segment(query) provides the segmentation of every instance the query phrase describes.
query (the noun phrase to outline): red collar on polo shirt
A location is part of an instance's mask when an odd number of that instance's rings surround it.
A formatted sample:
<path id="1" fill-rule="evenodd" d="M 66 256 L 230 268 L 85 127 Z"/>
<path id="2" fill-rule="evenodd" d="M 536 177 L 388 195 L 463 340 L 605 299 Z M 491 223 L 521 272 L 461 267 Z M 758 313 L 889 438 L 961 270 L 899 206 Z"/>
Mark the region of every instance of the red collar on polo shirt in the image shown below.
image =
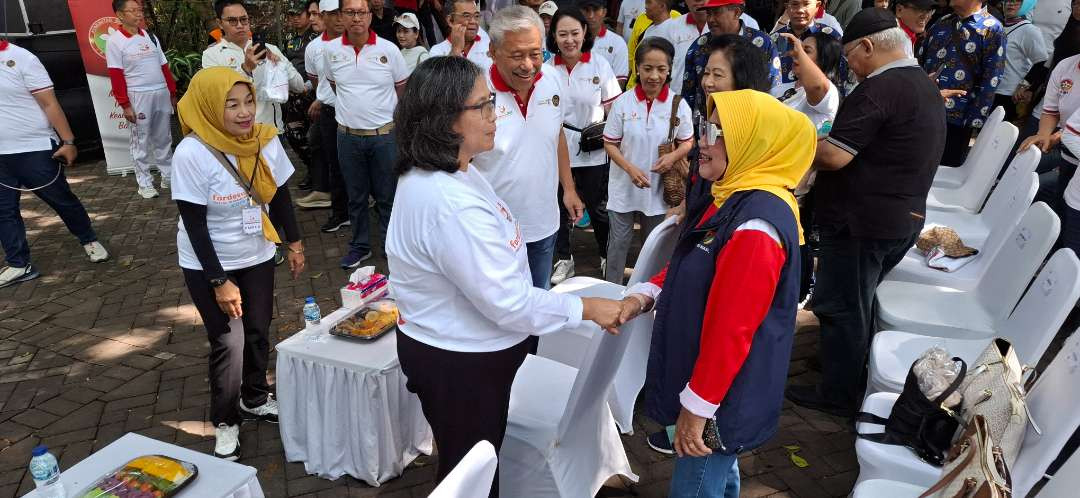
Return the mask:
<path id="1" fill-rule="evenodd" d="M 8 40 L 4 39 L 0 40 L 0 51 L 4 51 L 8 48 L 9 44 Z"/>
<path id="2" fill-rule="evenodd" d="M 125 29 L 122 26 L 118 28 L 118 31 L 122 33 L 126 38 L 132 38 L 134 35 L 130 33 Z M 138 34 L 141 34 L 141 29 L 140 29 Z"/>
<path id="3" fill-rule="evenodd" d="M 898 23 L 907 36 L 910 40 L 913 46 L 916 44 L 916 40 L 917 36 L 915 32 L 906 26 L 906 25 L 902 20 L 898 19 Z"/>
<path id="4" fill-rule="evenodd" d="M 344 46 L 353 46 L 356 53 L 358 54 L 362 47 L 358 46 L 354 46 L 350 41 L 347 33 L 342 35 L 343 41 Z M 376 42 L 376 35 L 374 31 L 369 31 L 369 35 L 367 41 L 366 39 L 365 45 L 374 45 Z"/>
<path id="5" fill-rule="evenodd" d="M 522 114 L 523 118 L 527 117 L 528 101 L 522 101 L 516 92 L 504 80 L 494 64 L 490 68 L 490 76 L 496 91 L 510 93 L 514 98 Z M 533 81 L 530 90 L 530 95 L 537 81 L 541 79 L 543 75 L 543 71 L 538 71 Z"/>
<path id="6" fill-rule="evenodd" d="M 596 37 L 601 38 L 605 36 L 607 31 L 605 26 L 602 25 Z"/>
<path id="7" fill-rule="evenodd" d="M 647 106 L 647 111 L 651 111 L 651 107 L 653 100 L 648 99 L 643 89 L 642 85 L 638 84 L 634 89 L 635 94 L 639 101 L 645 101 Z M 666 102 L 669 96 L 669 86 L 665 84 L 657 96 L 656 100 L 663 102 Z"/>
<path id="8" fill-rule="evenodd" d="M 472 45 L 465 49 L 461 55 L 464 57 L 468 57 L 468 54 L 475 45 L 475 43 L 481 41 L 481 37 L 477 34 L 474 39 Z"/>
<path id="9" fill-rule="evenodd" d="M 330 41 L 331 39 L 328 34 L 328 33 L 324 31 L 321 36 L 322 40 L 325 41 Z"/>
<path id="10" fill-rule="evenodd" d="M 579 61 L 579 62 L 589 63 L 591 59 L 591 52 L 583 52 Z M 554 62 L 555 65 L 565 65 L 565 62 L 561 55 L 555 55 Z"/>

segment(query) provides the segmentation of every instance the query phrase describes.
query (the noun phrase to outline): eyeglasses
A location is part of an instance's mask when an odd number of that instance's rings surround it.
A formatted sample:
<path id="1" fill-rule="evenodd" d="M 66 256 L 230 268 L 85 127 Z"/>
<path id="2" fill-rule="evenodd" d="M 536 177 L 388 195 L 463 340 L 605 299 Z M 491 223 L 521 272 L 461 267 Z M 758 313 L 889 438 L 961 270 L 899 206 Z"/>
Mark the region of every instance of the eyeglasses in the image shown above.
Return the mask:
<path id="1" fill-rule="evenodd" d="M 142 15 L 145 11 L 141 8 L 131 8 L 133 9 L 128 9 L 120 11 L 129 14 Z"/>
<path id="2" fill-rule="evenodd" d="M 724 136 L 722 128 L 718 125 L 703 118 L 699 121 L 698 134 L 701 138 L 704 145 L 708 146 L 712 146 L 716 144 L 718 140 Z"/>
<path id="3" fill-rule="evenodd" d="M 458 17 L 467 21 L 479 21 L 481 17 L 479 13 L 457 13 L 451 15 L 454 17 Z"/>
<path id="4" fill-rule="evenodd" d="M 494 113 L 496 97 L 491 95 L 488 100 L 480 104 L 475 105 L 463 106 L 463 110 L 481 110 L 481 117 L 486 120 L 489 120 L 493 117 Z"/>
<path id="5" fill-rule="evenodd" d="M 371 15 L 371 11 L 367 10 L 353 10 L 342 10 L 341 13 L 343 15 L 350 18 L 361 18 L 366 16 Z"/>
<path id="6" fill-rule="evenodd" d="M 235 27 L 246 25 L 250 25 L 250 18 L 246 16 L 242 17 L 233 17 L 223 18 L 222 20 L 228 24 Z"/>
<path id="7" fill-rule="evenodd" d="M 866 41 L 866 38 L 860 38 L 854 42 L 851 48 L 844 51 L 844 58 L 850 58 L 851 53 L 857 48 L 862 45 L 862 41 Z"/>

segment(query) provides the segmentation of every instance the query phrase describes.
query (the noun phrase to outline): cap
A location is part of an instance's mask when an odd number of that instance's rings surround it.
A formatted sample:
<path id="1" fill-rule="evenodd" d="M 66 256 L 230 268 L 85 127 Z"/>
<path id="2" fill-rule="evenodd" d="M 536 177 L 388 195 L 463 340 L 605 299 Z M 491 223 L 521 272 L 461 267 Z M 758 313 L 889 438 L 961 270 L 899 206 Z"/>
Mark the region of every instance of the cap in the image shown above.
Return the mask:
<path id="1" fill-rule="evenodd" d="M 859 12 L 853 17 L 844 31 L 842 39 L 842 43 L 846 44 L 864 37 L 892 28 L 899 27 L 894 13 L 886 9 L 874 7 L 865 9 Z"/>
<path id="2" fill-rule="evenodd" d="M 601 0 L 579 0 L 577 3 L 578 8 L 583 9 L 587 7 L 598 8 L 606 8 L 607 5 L 605 1 Z"/>
<path id="3" fill-rule="evenodd" d="M 320 12 L 325 12 L 339 10 L 340 8 L 340 0 L 319 0 L 319 6 Z"/>
<path id="4" fill-rule="evenodd" d="M 557 4 L 551 0 L 547 0 L 540 5 L 538 12 L 540 15 L 544 15 L 553 16 L 557 12 L 558 8 Z"/>
<path id="5" fill-rule="evenodd" d="M 732 5 L 745 5 L 745 0 L 707 0 L 701 8 L 704 9 L 722 7 Z"/>
<path id="6" fill-rule="evenodd" d="M 287 4 L 286 9 L 286 13 L 290 14 L 299 13 L 305 12 L 307 8 L 308 2 L 307 0 L 290 0 Z"/>
<path id="7" fill-rule="evenodd" d="M 315 302 L 315 298 L 311 296 L 305 298 L 305 303 L 313 303 Z"/>
<path id="8" fill-rule="evenodd" d="M 38 445 L 32 449 L 32 456 L 37 457 L 37 456 L 41 456 L 48 452 L 48 448 L 44 445 Z"/>
<path id="9" fill-rule="evenodd" d="M 935 0 L 895 0 L 895 4 L 903 5 L 913 7 L 922 10 L 928 10 L 935 9 L 939 6 Z"/>
<path id="10" fill-rule="evenodd" d="M 419 23 L 417 17 L 412 12 L 406 12 L 394 18 L 394 23 L 406 28 L 415 29 L 419 30 Z"/>

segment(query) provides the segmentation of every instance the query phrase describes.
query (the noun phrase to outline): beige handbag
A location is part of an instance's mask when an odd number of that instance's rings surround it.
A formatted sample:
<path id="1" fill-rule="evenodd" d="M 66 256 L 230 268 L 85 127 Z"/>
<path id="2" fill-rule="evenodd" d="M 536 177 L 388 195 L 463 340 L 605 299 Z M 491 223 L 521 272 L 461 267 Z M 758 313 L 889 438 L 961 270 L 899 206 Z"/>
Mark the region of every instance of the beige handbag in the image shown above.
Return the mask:
<path id="1" fill-rule="evenodd" d="M 684 157 L 673 164 L 672 168 L 661 174 L 664 202 L 671 207 L 675 207 L 681 204 L 685 198 L 685 182 L 689 172 L 689 161 Z M 673 97 L 671 115 L 669 122 L 669 130 L 666 143 L 662 143 L 658 146 L 659 158 L 675 150 L 675 133 L 679 123 L 677 115 L 681 97 L 677 94 Z"/>
<path id="2" fill-rule="evenodd" d="M 993 443 L 987 420 L 981 415 L 975 415 L 970 421 L 964 431 L 947 453 L 942 478 L 918 498 L 967 498 L 971 497 L 986 498 L 1011 498 L 1011 477 L 1000 447 Z"/>
<path id="3" fill-rule="evenodd" d="M 1021 365 L 1010 342 L 1001 338 L 995 338 L 968 372 L 960 391 L 963 397 L 961 415 L 963 420 L 969 420 L 978 415 L 984 418 L 994 444 L 1002 450 L 1006 465 L 1013 466 L 1026 433 L 1026 424 L 1030 421 L 1034 429 L 1039 432 L 1034 422 L 1030 420 L 1026 404 L 1023 377 L 1026 367 Z"/>

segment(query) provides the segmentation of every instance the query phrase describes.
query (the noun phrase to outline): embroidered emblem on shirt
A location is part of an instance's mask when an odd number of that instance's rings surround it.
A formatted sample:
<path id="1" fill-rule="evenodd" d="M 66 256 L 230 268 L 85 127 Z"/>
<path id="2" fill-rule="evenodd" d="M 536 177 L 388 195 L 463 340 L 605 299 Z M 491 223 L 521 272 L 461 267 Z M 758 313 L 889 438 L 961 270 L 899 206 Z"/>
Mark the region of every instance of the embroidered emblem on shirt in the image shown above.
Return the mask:
<path id="1" fill-rule="evenodd" d="M 1060 84 L 1060 91 L 1062 95 L 1068 94 L 1071 90 L 1073 86 L 1073 81 L 1070 79 L 1063 79 Z"/>
<path id="2" fill-rule="evenodd" d="M 592 83 L 595 84 L 599 85 L 600 80 L 598 76 L 594 76 L 592 79 Z"/>
<path id="3" fill-rule="evenodd" d="M 388 60 L 386 56 L 385 55 L 380 57 L 379 61 L 384 64 L 387 63 Z"/>
<path id="4" fill-rule="evenodd" d="M 714 231 L 709 230 L 706 234 L 703 239 L 702 238 L 701 244 L 706 245 L 708 245 L 712 243 L 715 239 L 715 231 Z"/>
<path id="5" fill-rule="evenodd" d="M 553 106 L 557 107 L 559 106 L 559 102 L 560 100 L 558 95 L 555 95 L 551 98 L 551 102 Z"/>
<path id="6" fill-rule="evenodd" d="M 613 53 L 613 47 L 611 47 L 609 46 L 607 50 L 608 50 L 609 53 Z"/>
<path id="7" fill-rule="evenodd" d="M 146 118 L 145 114 L 143 113 L 139 113 L 137 117 L 137 119 L 141 120 L 145 120 Z"/>
<path id="8" fill-rule="evenodd" d="M 8 60 L 6 63 L 7 66 L 12 68 L 15 67 L 16 63 L 14 60 Z"/>

